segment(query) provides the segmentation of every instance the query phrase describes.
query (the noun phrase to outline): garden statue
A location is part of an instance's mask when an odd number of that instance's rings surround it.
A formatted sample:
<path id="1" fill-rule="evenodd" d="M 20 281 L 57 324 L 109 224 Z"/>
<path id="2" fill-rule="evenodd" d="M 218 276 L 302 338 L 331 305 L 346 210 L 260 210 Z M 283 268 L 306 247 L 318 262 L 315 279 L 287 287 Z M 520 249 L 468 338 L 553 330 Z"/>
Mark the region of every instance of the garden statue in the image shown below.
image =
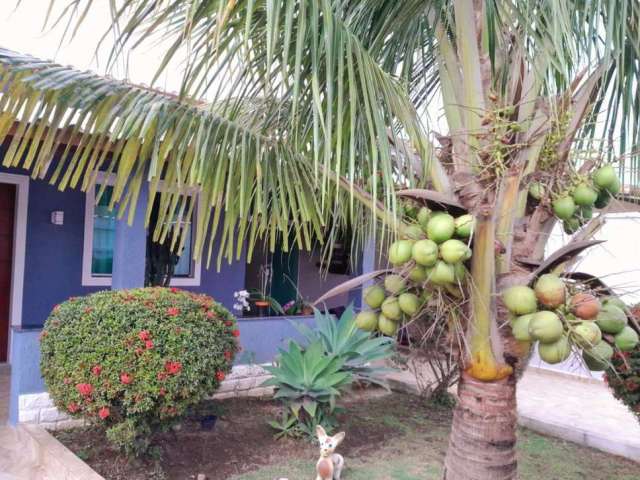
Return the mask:
<path id="1" fill-rule="evenodd" d="M 333 452 L 345 437 L 345 432 L 340 432 L 333 436 L 328 436 L 322 426 L 318 425 L 316 431 L 320 446 L 320 458 L 316 465 L 316 469 L 317 475 L 316 480 L 340 480 L 341 473 L 344 466 L 344 458 L 339 454 Z"/>

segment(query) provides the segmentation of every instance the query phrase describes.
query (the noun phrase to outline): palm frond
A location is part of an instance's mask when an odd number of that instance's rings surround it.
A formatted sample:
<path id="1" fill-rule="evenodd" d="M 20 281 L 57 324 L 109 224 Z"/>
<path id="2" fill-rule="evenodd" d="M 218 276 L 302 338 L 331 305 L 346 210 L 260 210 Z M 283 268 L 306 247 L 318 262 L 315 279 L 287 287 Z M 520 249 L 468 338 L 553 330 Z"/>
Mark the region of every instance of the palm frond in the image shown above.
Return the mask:
<path id="1" fill-rule="evenodd" d="M 246 242 L 250 253 L 258 239 L 266 239 L 273 250 L 278 236 L 288 240 L 291 231 L 299 248 L 309 249 L 313 238 L 321 238 L 326 219 L 316 198 L 315 182 L 305 157 L 295 152 L 273 134 L 273 124 L 264 125 L 260 103 L 232 109 L 227 101 L 222 115 L 213 107 L 185 99 L 180 101 L 164 93 L 0 49 L 0 143 L 6 144 L 3 166 L 29 169 L 34 177 L 45 178 L 61 190 L 68 187 L 86 189 L 95 184 L 100 171 L 115 178 L 111 207 L 118 207 L 119 215 L 132 214 L 141 188 L 148 181 L 150 192 L 148 214 L 156 197 L 160 200 L 159 221 L 154 237 L 165 240 L 172 223 L 163 219 L 177 219 L 178 225 L 191 210 L 187 208 L 189 192 L 199 191 L 204 208 L 197 210 L 195 254 L 198 258 L 204 250 L 210 262 L 215 238 L 221 238 L 218 260 L 239 258 Z M 173 232 L 172 244 L 179 242 L 179 233 Z"/>

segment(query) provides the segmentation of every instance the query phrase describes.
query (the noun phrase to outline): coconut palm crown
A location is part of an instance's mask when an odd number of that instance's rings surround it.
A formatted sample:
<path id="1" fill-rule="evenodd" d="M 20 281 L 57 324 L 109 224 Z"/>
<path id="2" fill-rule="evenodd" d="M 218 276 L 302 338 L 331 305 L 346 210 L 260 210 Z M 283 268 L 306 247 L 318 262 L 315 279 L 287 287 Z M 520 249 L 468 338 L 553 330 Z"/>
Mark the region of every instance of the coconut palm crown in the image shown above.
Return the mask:
<path id="1" fill-rule="evenodd" d="M 110 2 L 116 43 L 111 56 L 112 63 L 129 49 L 159 40 L 170 43 L 157 74 L 179 62 L 185 74 L 178 97 L 5 51 L 0 52 L 0 138 L 9 141 L 3 164 L 23 167 L 61 187 L 89 187 L 101 169 L 116 175 L 113 203 L 132 213 L 141 187 L 148 183 L 152 199 L 161 196 L 160 218 L 186 214 L 185 189 L 198 188 L 208 208 L 198 211 L 195 255 L 211 254 L 212 231 L 224 239 L 218 258 L 238 256 L 243 246 L 287 237 L 291 230 L 299 247 L 310 248 L 312 239 L 335 235 L 337 225 L 351 223 L 360 237 L 374 235 L 381 223 L 389 236 L 404 228 L 396 213 L 397 193 L 469 210 L 476 218 L 467 315 L 464 369 L 445 470 L 446 479 L 516 479 L 515 440 L 515 373 L 527 351 L 515 351 L 510 336 L 497 333 L 506 313 L 495 301 L 501 289 L 539 274 L 544 248 L 555 219 L 550 206 L 557 196 L 575 187 L 602 163 L 614 161 L 625 189 L 638 182 L 637 150 L 640 145 L 640 105 L 637 91 L 640 74 L 640 3 L 636 0 L 589 1 L 425 0 L 123 0 Z M 53 0 L 52 4 L 65 7 L 60 18 L 73 27 L 91 15 L 92 0 Z M 420 116 L 432 100 L 441 100 L 447 131 L 427 131 Z M 527 202 L 527 189 L 532 182 L 543 184 L 548 193 L 534 206 Z M 166 235 L 160 221 L 155 236 Z M 160 192 L 159 181 L 169 186 Z"/>

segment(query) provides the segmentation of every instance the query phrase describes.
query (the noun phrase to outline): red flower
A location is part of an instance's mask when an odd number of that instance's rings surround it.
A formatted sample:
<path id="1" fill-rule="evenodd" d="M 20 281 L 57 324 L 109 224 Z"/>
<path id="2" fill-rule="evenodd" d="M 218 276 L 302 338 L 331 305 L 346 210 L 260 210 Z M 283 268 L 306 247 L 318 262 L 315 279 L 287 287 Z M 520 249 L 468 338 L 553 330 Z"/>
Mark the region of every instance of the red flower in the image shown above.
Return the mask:
<path id="1" fill-rule="evenodd" d="M 66 377 L 63 379 L 63 383 L 66 385 L 70 384 L 72 380 L 70 379 L 72 378 Z"/>
<path id="2" fill-rule="evenodd" d="M 61 305 L 57 304 L 53 307 L 52 311 L 55 313 L 59 311 L 60 307 L 60 306 Z"/>
<path id="3" fill-rule="evenodd" d="M 231 332 L 234 337 L 239 337 L 240 335 L 240 331 L 236 329 Z"/>
<path id="4" fill-rule="evenodd" d="M 110 415 L 110 411 L 109 408 L 105 407 L 101 407 L 98 413 L 98 414 L 100 418 L 104 420 L 105 419 Z"/>
<path id="5" fill-rule="evenodd" d="M 215 314 L 214 312 L 209 310 L 210 311 L 206 311 L 206 317 L 210 319 L 215 318 Z"/>
<path id="6" fill-rule="evenodd" d="M 94 365 L 96 366 L 92 367 L 91 371 L 94 376 L 99 376 L 102 370 L 102 367 L 99 365 Z"/>
<path id="7" fill-rule="evenodd" d="M 67 405 L 67 408 L 70 413 L 74 413 L 78 411 L 80 408 L 80 407 L 76 402 L 72 402 Z"/>
<path id="8" fill-rule="evenodd" d="M 162 386 L 159 390 L 159 394 L 160 396 L 164 396 L 166 393 L 166 389 L 163 387 Z"/>
<path id="9" fill-rule="evenodd" d="M 225 359 L 227 360 L 231 360 L 233 355 L 231 351 L 225 351 L 224 354 Z"/>
<path id="10" fill-rule="evenodd" d="M 170 291 L 173 293 L 178 293 L 179 291 L 180 290 L 174 287 L 173 287 L 169 289 L 171 290 Z"/>
<path id="11" fill-rule="evenodd" d="M 90 314 L 93 310 L 93 308 L 91 307 L 87 307 L 84 309 L 84 313 L 86 314 Z"/>
<path id="12" fill-rule="evenodd" d="M 162 380 L 166 379 L 167 375 L 167 373 L 165 372 L 158 372 L 157 376 L 158 380 L 162 381 Z"/>
<path id="13" fill-rule="evenodd" d="M 45 338 L 48 334 L 49 333 L 45 330 L 43 330 L 39 335 L 39 339 L 41 340 Z"/>
<path id="14" fill-rule="evenodd" d="M 135 350 L 135 354 L 138 355 L 143 355 L 141 354 L 145 351 L 142 348 L 138 347 Z"/>
<path id="15" fill-rule="evenodd" d="M 152 349 L 154 346 L 154 344 L 152 340 L 147 340 L 145 343 L 145 347 L 148 349 Z"/>
<path id="16" fill-rule="evenodd" d="M 174 375 L 180 373 L 182 366 L 180 362 L 168 361 L 166 362 L 165 363 L 165 369 L 169 374 Z"/>
<path id="17" fill-rule="evenodd" d="M 182 333 L 182 328 L 178 326 L 178 327 L 175 328 L 175 333 L 178 334 Z"/>
<path id="18" fill-rule="evenodd" d="M 127 373 L 121 373 L 120 375 L 120 379 L 121 383 L 127 385 L 131 383 L 133 379 L 132 376 Z"/>
<path id="19" fill-rule="evenodd" d="M 217 372 L 216 373 L 216 377 L 218 381 L 222 381 L 224 380 L 226 375 L 225 374 L 223 371 L 219 371 Z"/>
<path id="20" fill-rule="evenodd" d="M 231 321 L 226 321 L 225 324 L 228 328 L 229 327 L 233 326 L 233 322 Z"/>
<path id="21" fill-rule="evenodd" d="M 167 308 L 167 314 L 170 316 L 177 316 L 180 312 L 180 310 L 176 307 L 171 307 Z"/>
<path id="22" fill-rule="evenodd" d="M 93 389 L 92 385 L 87 383 L 80 383 L 76 385 L 76 388 L 79 393 L 84 396 L 88 396 L 92 393 Z"/>
<path id="23" fill-rule="evenodd" d="M 150 337 L 150 332 L 147 330 L 143 330 L 139 332 L 138 336 L 141 341 L 145 341 L 150 340 L 151 336 Z"/>

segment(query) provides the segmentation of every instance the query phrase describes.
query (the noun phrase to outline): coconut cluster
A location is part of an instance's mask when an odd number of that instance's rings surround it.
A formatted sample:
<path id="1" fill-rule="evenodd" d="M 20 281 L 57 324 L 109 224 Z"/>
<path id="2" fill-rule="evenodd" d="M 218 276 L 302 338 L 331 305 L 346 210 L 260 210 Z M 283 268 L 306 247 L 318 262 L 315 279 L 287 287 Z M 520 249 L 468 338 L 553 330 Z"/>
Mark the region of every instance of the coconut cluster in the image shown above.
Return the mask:
<path id="1" fill-rule="evenodd" d="M 568 284 L 559 276 L 552 274 L 544 274 L 538 278 L 533 288 L 523 285 L 510 287 L 503 292 L 502 301 L 512 315 L 511 322 L 512 335 L 520 342 L 533 343 L 537 342 L 539 356 L 547 363 L 554 364 L 566 360 L 573 350 L 582 350 L 583 359 L 590 370 L 600 371 L 606 368 L 616 349 L 623 351 L 633 350 L 639 341 L 637 332 L 629 326 L 624 304 L 616 297 L 599 298 L 581 285 Z"/>
<path id="2" fill-rule="evenodd" d="M 551 204 L 555 216 L 563 222 L 563 229 L 568 234 L 572 234 L 592 218 L 594 209 L 601 209 L 606 207 L 611 199 L 620 192 L 621 186 L 617 173 L 612 165 L 608 164 L 598 169 L 589 177 L 579 179 L 572 188 L 557 195 Z M 545 186 L 539 182 L 532 182 L 529 187 L 529 195 L 536 200 L 541 200 L 545 195 Z"/>
<path id="3" fill-rule="evenodd" d="M 471 258 L 472 252 L 470 245 L 475 219 L 470 215 L 463 215 L 456 218 L 444 211 L 433 211 L 426 207 L 420 208 L 405 208 L 405 220 L 407 224 L 402 230 L 401 239 L 392 243 L 388 252 L 388 262 L 394 266 L 394 273 L 387 275 L 380 283 L 367 288 L 364 293 L 364 301 L 371 310 L 364 310 L 357 315 L 356 322 L 359 328 L 369 331 L 377 330 L 385 335 L 394 336 L 401 324 L 415 316 L 430 298 L 432 290 L 438 288 L 452 289 L 461 283 L 467 274 L 465 263 Z"/>

